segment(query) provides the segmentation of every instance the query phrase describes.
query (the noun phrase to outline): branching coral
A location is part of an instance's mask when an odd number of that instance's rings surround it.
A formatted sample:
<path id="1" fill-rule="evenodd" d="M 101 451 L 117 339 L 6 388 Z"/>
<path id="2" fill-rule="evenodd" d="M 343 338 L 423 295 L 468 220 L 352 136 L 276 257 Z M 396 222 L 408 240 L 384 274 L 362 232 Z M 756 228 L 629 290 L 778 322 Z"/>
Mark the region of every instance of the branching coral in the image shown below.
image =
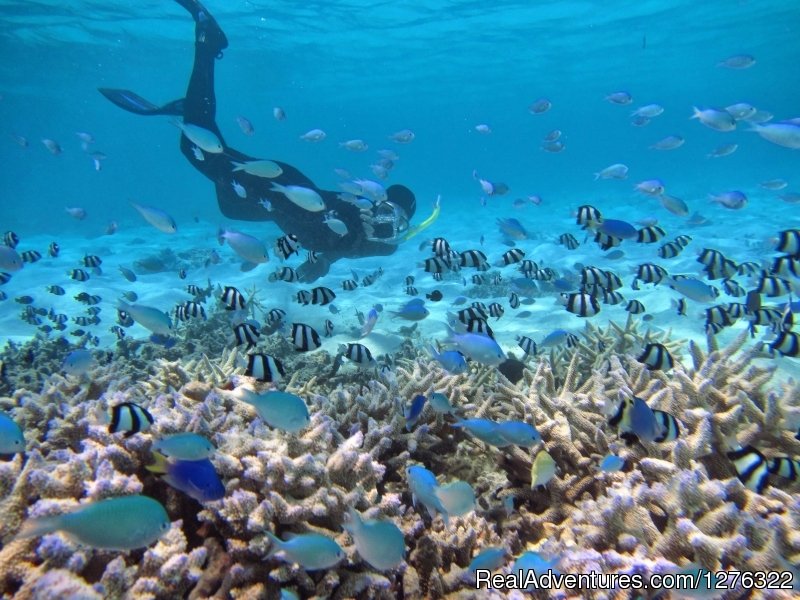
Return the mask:
<path id="1" fill-rule="evenodd" d="M 280 387 L 305 399 L 312 416 L 309 428 L 295 436 L 268 428 L 253 409 L 227 393 L 231 376 L 243 373 L 235 350 L 214 359 L 197 352 L 182 359 L 101 363 L 84 379 L 51 374 L 37 393 L 21 387 L 0 401 L 27 433 L 28 453 L 0 464 L 0 593 L 30 595 L 41 589 L 72 590 L 86 597 L 265 597 L 285 586 L 304 596 L 391 598 L 477 597 L 466 570 L 473 556 L 488 546 L 504 546 L 510 556 L 532 548 L 560 558 L 560 568 L 571 572 L 656 572 L 695 562 L 711 569 L 775 570 L 800 555 L 798 495 L 783 483 L 756 495 L 740 483 L 724 453 L 733 443 L 751 443 L 774 455 L 800 456 L 800 444 L 787 429 L 797 422 L 800 403 L 797 384 L 788 382 L 770 388 L 774 367 L 744 347 L 744 336 L 726 348 L 704 352 L 693 344 L 671 372 L 650 371 L 635 359 L 634 348 L 650 339 L 631 318 L 625 327 L 587 328 L 582 344 L 574 351 L 532 361 L 516 386 L 492 368 L 474 366 L 465 374 L 450 376 L 435 362 L 402 349 L 393 382 L 376 379 L 374 371 L 331 372 L 332 358 L 323 352 L 291 358 L 293 376 Z M 12 541 L 24 517 L 63 512 L 83 501 L 139 492 L 162 500 L 173 520 L 172 530 L 150 548 L 121 555 L 81 549 L 58 534 L 31 540 Z M 413 395 L 443 392 L 461 415 L 498 420 L 520 419 L 535 425 L 560 471 L 544 488 L 531 489 L 530 468 L 536 449 L 490 447 L 451 425 L 454 418 L 426 408 L 417 427 L 408 432 L 401 408 Z M 153 437 L 179 431 L 196 431 L 218 446 L 213 461 L 228 491 L 224 499 L 201 506 L 147 472 Z M 391 572 L 376 573 L 360 558 L 342 527 L 348 507 L 395 522 L 406 534 L 406 563 Z M 441 484 L 459 478 L 471 484 L 477 495 L 477 511 L 445 523 L 412 506 L 404 469 L 412 463 L 432 469 Z M 619 395 L 634 395 L 680 419 L 682 435 L 676 442 L 624 445 L 606 423 Z M 309 573 L 271 556 L 266 531 L 278 534 L 314 532 L 331 536 L 347 551 L 348 559 L 329 572 Z M 129 437 L 109 433 L 97 415 L 122 401 L 141 403 L 157 420 L 152 430 Z M 627 460 L 623 472 L 599 472 L 596 462 L 612 450 Z M 677 356 L 682 345 L 662 339 Z M 276 354 L 287 343 L 275 338 Z"/>

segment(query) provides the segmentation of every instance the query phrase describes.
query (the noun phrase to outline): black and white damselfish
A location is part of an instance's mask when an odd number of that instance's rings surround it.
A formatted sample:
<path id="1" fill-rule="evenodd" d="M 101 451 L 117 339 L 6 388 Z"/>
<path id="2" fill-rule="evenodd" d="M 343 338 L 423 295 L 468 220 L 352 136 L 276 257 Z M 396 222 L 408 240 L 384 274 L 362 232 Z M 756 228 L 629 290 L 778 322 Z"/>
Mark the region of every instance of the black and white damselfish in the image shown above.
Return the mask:
<path id="1" fill-rule="evenodd" d="M 566 293 L 561 294 L 566 310 L 580 317 L 590 317 L 600 313 L 600 304 L 596 298 L 587 293 Z"/>
<path id="2" fill-rule="evenodd" d="M 299 323 L 292 323 L 291 340 L 296 351 L 301 352 L 306 352 L 314 350 L 320 347 L 321 343 L 320 337 L 316 330 L 307 324 Z"/>
<path id="3" fill-rule="evenodd" d="M 768 484 L 769 476 L 770 472 L 768 462 L 764 455 L 753 446 L 749 445 L 744 447 L 729 451 L 727 454 L 728 458 L 732 461 L 738 477 L 741 482 L 750 490 L 760 494 Z"/>
<path id="4" fill-rule="evenodd" d="M 225 310 L 240 310 L 245 308 L 246 302 L 244 297 L 238 289 L 232 286 L 225 286 L 221 295 L 221 300 L 225 306 Z"/>
<path id="5" fill-rule="evenodd" d="M 111 408 L 111 420 L 107 431 L 111 434 L 120 432 L 124 432 L 124 437 L 130 437 L 135 434 L 146 430 L 154 423 L 154 419 L 150 413 L 144 408 L 137 404 L 132 402 L 123 402 Z"/>
<path id="6" fill-rule="evenodd" d="M 376 362 L 373 357 L 371 351 L 365 345 L 358 343 L 349 343 L 340 345 L 338 350 L 340 354 L 347 358 L 351 361 L 361 366 L 375 366 Z"/>
<path id="7" fill-rule="evenodd" d="M 233 326 L 233 332 L 235 340 L 235 346 L 246 345 L 248 350 L 256 345 L 261 334 L 258 328 L 253 323 L 245 322 L 237 325 Z"/>
<path id="8" fill-rule="evenodd" d="M 249 377 L 254 377 L 257 381 L 269 383 L 281 381 L 286 374 L 282 362 L 273 356 L 265 353 L 254 353 L 249 355 L 247 365 L 245 371 L 245 375 Z"/>
<path id="9" fill-rule="evenodd" d="M 660 370 L 667 371 L 673 368 L 674 364 L 674 360 L 671 354 L 663 344 L 657 343 L 648 343 L 645 347 L 641 355 L 637 356 L 637 361 L 642 363 L 650 370 Z"/>

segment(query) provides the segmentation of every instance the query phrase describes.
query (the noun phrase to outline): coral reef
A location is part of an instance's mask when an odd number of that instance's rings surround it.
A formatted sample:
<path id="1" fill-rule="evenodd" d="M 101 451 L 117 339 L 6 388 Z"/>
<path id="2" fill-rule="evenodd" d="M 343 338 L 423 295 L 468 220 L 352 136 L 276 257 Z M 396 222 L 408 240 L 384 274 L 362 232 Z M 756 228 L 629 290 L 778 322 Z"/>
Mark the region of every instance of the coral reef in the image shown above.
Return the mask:
<path id="1" fill-rule="evenodd" d="M 311 414 L 311 426 L 296 436 L 268 428 L 250 407 L 232 397 L 230 381 L 242 373 L 237 351 L 190 352 L 99 362 L 87 376 L 65 377 L 54 371 L 38 387 L 18 385 L 0 400 L 26 432 L 27 452 L 0 463 L 0 595 L 6 597 L 143 598 L 274 598 L 284 586 L 302 597 L 369 598 L 505 597 L 474 589 L 466 569 L 475 554 L 490 546 L 505 546 L 509 557 L 530 549 L 557 559 L 563 572 L 661 573 L 693 563 L 709 569 L 782 570 L 800 554 L 800 498 L 793 483 L 778 479 L 760 495 L 739 482 L 724 452 L 737 442 L 756 445 L 773 455 L 800 456 L 800 443 L 789 429 L 797 423 L 800 400 L 798 383 L 773 384 L 774 365 L 744 347 L 746 333 L 725 349 L 688 344 L 688 357 L 667 373 L 649 370 L 635 360 L 636 345 L 656 338 L 631 317 L 623 328 L 615 324 L 604 330 L 589 325 L 577 350 L 531 360 L 520 383 L 513 385 L 495 369 L 474 366 L 465 374 L 452 376 L 405 344 L 395 358 L 395 381 L 376 380 L 374 370 L 331 373 L 332 357 L 320 351 L 288 360 L 289 380 L 280 387 L 304 398 Z M 150 548 L 124 554 L 80 548 L 59 533 L 22 541 L 13 538 L 24 518 L 60 513 L 81 502 L 132 493 L 150 495 L 163 503 L 173 521 L 171 530 Z M 442 391 L 462 415 L 502 420 L 519 419 L 535 424 L 560 471 L 544 488 L 531 489 L 530 466 L 537 449 L 488 447 L 452 425 L 453 419 L 426 407 L 416 428 L 408 432 L 399 406 L 414 395 Z M 147 472 L 153 438 L 182 430 L 204 434 L 218 447 L 212 461 L 226 486 L 225 499 L 200 505 Z M 361 560 L 342 525 L 349 506 L 371 518 L 392 519 L 405 533 L 407 552 L 405 565 L 381 574 Z M 626 446 L 606 423 L 619 394 L 634 394 L 680 419 L 682 434 L 677 441 Z M 458 478 L 471 484 L 478 498 L 476 511 L 446 523 L 413 507 L 404 471 L 411 464 L 425 465 L 444 483 Z M 309 572 L 271 556 L 266 531 L 277 534 L 315 532 L 334 538 L 347 552 L 347 560 L 329 571 Z M 97 416 L 120 402 L 137 402 L 156 418 L 152 430 L 127 437 L 109 433 Z M 624 470 L 611 473 L 599 471 L 596 464 L 611 450 L 627 459 Z M 562 592 L 561 597 L 617 598 L 618 592 Z M 274 335 L 264 345 L 283 355 L 286 341 Z M 661 337 L 675 354 L 687 345 Z M 789 598 L 793 592 L 774 591 L 760 597 Z"/>

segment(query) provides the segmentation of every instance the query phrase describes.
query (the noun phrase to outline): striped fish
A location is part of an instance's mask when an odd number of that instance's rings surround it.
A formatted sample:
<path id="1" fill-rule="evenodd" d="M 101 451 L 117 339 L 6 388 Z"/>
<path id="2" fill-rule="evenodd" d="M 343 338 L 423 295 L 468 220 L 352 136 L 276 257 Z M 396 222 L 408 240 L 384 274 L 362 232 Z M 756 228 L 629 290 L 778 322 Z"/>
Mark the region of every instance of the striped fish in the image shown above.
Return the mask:
<path id="1" fill-rule="evenodd" d="M 495 265 L 499 267 L 506 266 L 517 263 L 523 260 L 525 253 L 522 249 L 516 248 L 512 248 L 504 253 Z"/>
<path id="2" fill-rule="evenodd" d="M 637 237 L 636 241 L 639 243 L 655 243 L 662 239 L 666 234 L 665 230 L 659 226 L 655 225 L 649 225 L 637 231 Z"/>
<path id="3" fill-rule="evenodd" d="M 298 237 L 293 234 L 287 234 L 280 237 L 276 240 L 274 248 L 277 255 L 278 255 L 285 260 L 293 254 L 299 254 L 300 245 Z"/>
<path id="4" fill-rule="evenodd" d="M 19 237 L 14 231 L 8 230 L 10 231 L 6 231 L 3 237 L 3 244 L 11 248 L 16 248 L 19 242 Z"/>
<path id="5" fill-rule="evenodd" d="M 248 361 L 245 371 L 245 375 L 249 377 L 254 377 L 257 381 L 264 382 L 276 382 L 281 381 L 286 374 L 282 362 L 270 354 L 258 353 L 248 354 Z"/>
<path id="6" fill-rule="evenodd" d="M 278 323 L 282 322 L 286 314 L 285 310 L 274 308 L 267 312 L 267 321 L 270 325 L 274 325 Z"/>
<path id="7" fill-rule="evenodd" d="M 256 345 L 261 334 L 258 328 L 253 324 L 249 322 L 245 322 L 240 324 L 233 326 L 234 337 L 236 346 L 246 345 L 248 350 Z"/>
<path id="8" fill-rule="evenodd" d="M 23 262 L 32 264 L 40 260 L 42 257 L 41 253 L 35 250 L 29 250 L 21 253 L 21 258 Z"/>
<path id="9" fill-rule="evenodd" d="M 534 340 L 527 336 L 521 335 L 516 337 L 517 342 L 519 347 L 524 350 L 525 355 L 535 356 L 537 353 L 537 346 Z"/>
<path id="10" fill-rule="evenodd" d="M 769 466 L 767 460 L 761 452 L 752 446 L 749 445 L 738 449 L 727 452 L 727 457 L 732 461 L 739 480 L 750 490 L 760 494 L 769 483 Z"/>
<path id="11" fill-rule="evenodd" d="M 596 231 L 594 238 L 594 242 L 598 244 L 603 251 L 608 250 L 621 244 L 622 239 L 614 236 L 612 236 L 600 231 Z"/>
<path id="12" fill-rule="evenodd" d="M 683 251 L 683 247 L 674 241 L 672 241 L 660 246 L 657 252 L 658 256 L 663 259 L 667 259 L 676 257 Z"/>
<path id="13" fill-rule="evenodd" d="M 626 311 L 632 314 L 641 314 L 647 311 L 642 302 L 638 300 L 634 299 L 629 301 L 625 307 Z"/>
<path id="14" fill-rule="evenodd" d="M 783 356 L 788 356 L 797 358 L 800 354 L 800 334 L 790 331 L 781 331 L 773 342 L 769 346 L 773 352 L 777 352 Z"/>
<path id="15" fill-rule="evenodd" d="M 447 258 L 451 257 L 454 253 L 449 243 L 446 239 L 441 237 L 436 237 L 431 242 L 431 248 L 434 255 L 443 258 Z"/>
<path id="16" fill-rule="evenodd" d="M 246 302 L 244 297 L 238 289 L 232 286 L 225 286 L 221 295 L 221 300 L 225 306 L 225 310 L 240 310 L 245 308 Z"/>
<path id="17" fill-rule="evenodd" d="M 99 266 L 102 264 L 102 260 L 99 256 L 93 255 L 85 255 L 81 261 L 82 265 L 88 268 L 94 268 Z"/>
<path id="18" fill-rule="evenodd" d="M 125 432 L 124 437 L 128 438 L 136 433 L 147 430 L 154 422 L 152 415 L 145 409 L 136 403 L 130 402 L 124 402 L 111 408 L 111 420 L 109 424 L 108 431 L 111 435 L 118 432 Z"/>
<path id="19" fill-rule="evenodd" d="M 487 258 L 485 254 L 479 250 L 468 250 L 463 252 L 459 253 L 459 263 L 460 267 L 473 267 L 478 268 L 485 266 L 488 268 Z"/>
<path id="20" fill-rule="evenodd" d="M 724 279 L 722 282 L 722 288 L 724 292 L 728 295 L 735 297 L 740 297 L 745 296 L 747 292 L 737 281 L 730 279 Z"/>
<path id="21" fill-rule="evenodd" d="M 800 257 L 787 255 L 777 257 L 772 261 L 771 272 L 776 275 L 786 277 L 800 278 Z"/>
<path id="22" fill-rule="evenodd" d="M 333 333 L 334 329 L 334 325 L 332 321 L 330 319 L 326 319 L 324 325 L 324 333 L 325 337 L 331 337 Z"/>
<path id="23" fill-rule="evenodd" d="M 490 338 L 494 339 L 494 334 L 486 319 L 476 318 L 474 319 L 469 319 L 466 324 L 466 330 L 468 333 L 481 334 L 488 336 Z"/>
<path id="24" fill-rule="evenodd" d="M 576 216 L 576 224 L 581 225 L 583 230 L 584 229 L 598 225 L 602 223 L 602 216 L 599 210 L 590 205 L 583 205 L 578 208 Z"/>
<path id="25" fill-rule="evenodd" d="M 637 357 L 637 361 L 642 363 L 650 370 L 660 370 L 667 371 L 673 368 L 674 364 L 673 358 L 665 346 L 659 343 L 648 343 L 641 354 Z"/>
<path id="26" fill-rule="evenodd" d="M 652 263 L 646 263 L 638 265 L 636 279 L 640 280 L 645 283 L 650 283 L 657 284 L 667 277 L 668 277 L 668 273 L 664 268 Z"/>
<path id="27" fill-rule="evenodd" d="M 494 317 L 498 319 L 503 316 L 504 312 L 504 307 L 500 304 L 495 302 L 490 304 L 488 308 L 490 316 Z"/>
<path id="28" fill-rule="evenodd" d="M 308 325 L 301 323 L 292 323 L 291 339 L 295 350 L 299 352 L 305 352 L 312 351 L 320 347 L 321 341 L 318 332 Z"/>
<path id="29" fill-rule="evenodd" d="M 85 270 L 76 268 L 68 272 L 69 277 L 74 280 L 83 282 L 89 280 L 90 276 Z"/>
<path id="30" fill-rule="evenodd" d="M 595 297 L 585 293 L 562 293 L 561 296 L 565 303 L 566 310 L 580 317 L 590 317 L 600 313 L 600 305 L 598 301 Z"/>
<path id="31" fill-rule="evenodd" d="M 671 414 L 657 409 L 653 409 L 653 413 L 658 427 L 660 429 L 660 433 L 654 438 L 654 442 L 667 442 L 676 440 L 680 435 L 681 431 L 678 420 Z"/>
<path id="32" fill-rule="evenodd" d="M 796 229 L 779 231 L 778 240 L 775 249 L 776 251 L 795 256 L 800 256 L 800 230 Z"/>
<path id="33" fill-rule="evenodd" d="M 762 273 L 755 291 L 768 297 L 778 297 L 788 294 L 792 291 L 790 282 L 787 280 L 774 275 L 770 275 L 765 271 Z"/>
<path id="34" fill-rule="evenodd" d="M 358 343 L 349 343 L 340 345 L 338 350 L 341 355 L 347 358 L 351 361 L 361 366 L 375 366 L 375 361 L 370 350 L 365 345 Z"/>
<path id="35" fill-rule="evenodd" d="M 290 282 L 294 282 L 298 281 L 299 277 L 297 273 L 292 267 L 285 266 L 278 269 L 274 272 L 268 276 L 268 281 L 272 282 L 279 281 Z"/>
<path id="36" fill-rule="evenodd" d="M 578 240 L 570 233 L 565 233 L 560 235 L 558 239 L 558 243 L 565 246 L 567 249 L 572 250 L 578 248 L 579 244 Z"/>
<path id="37" fill-rule="evenodd" d="M 336 297 L 336 294 L 330 288 L 324 287 L 316 287 L 311 290 L 311 304 L 318 305 L 326 305 L 333 301 Z"/>

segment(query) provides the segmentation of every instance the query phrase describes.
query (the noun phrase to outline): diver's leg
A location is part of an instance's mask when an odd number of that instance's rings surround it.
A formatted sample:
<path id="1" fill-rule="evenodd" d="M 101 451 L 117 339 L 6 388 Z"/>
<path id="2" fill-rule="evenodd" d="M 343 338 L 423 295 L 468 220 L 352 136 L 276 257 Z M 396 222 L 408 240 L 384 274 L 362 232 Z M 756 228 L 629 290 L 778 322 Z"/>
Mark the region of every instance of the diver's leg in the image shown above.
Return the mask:
<path id="1" fill-rule="evenodd" d="M 216 103 L 214 85 L 214 71 L 216 58 L 221 57 L 221 51 L 229 46 L 227 39 L 215 20 L 198 0 L 175 0 L 190 13 L 195 21 L 195 50 L 194 63 L 183 106 L 185 122 L 195 124 L 215 132 L 221 138 L 220 133 L 215 121 Z"/>

